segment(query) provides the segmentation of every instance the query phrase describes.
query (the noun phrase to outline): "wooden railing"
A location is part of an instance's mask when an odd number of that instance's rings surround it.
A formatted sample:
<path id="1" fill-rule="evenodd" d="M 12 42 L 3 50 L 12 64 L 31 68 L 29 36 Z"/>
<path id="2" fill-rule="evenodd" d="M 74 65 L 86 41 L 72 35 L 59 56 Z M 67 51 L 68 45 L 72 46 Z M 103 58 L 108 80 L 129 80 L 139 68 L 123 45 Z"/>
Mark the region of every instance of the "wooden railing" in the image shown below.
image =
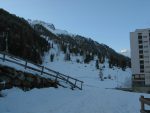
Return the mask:
<path id="1" fill-rule="evenodd" d="M 77 88 L 81 90 L 82 90 L 83 83 L 84 82 L 77 79 L 66 75 L 53 70 L 46 67 L 42 66 L 38 64 L 36 64 L 30 61 L 22 59 L 23 58 L 17 57 L 15 56 L 4 52 L 0 52 L 1 55 L 0 58 L 3 62 L 7 61 L 11 63 L 13 63 L 25 68 L 25 69 L 29 69 L 40 73 L 40 75 L 44 75 L 44 74 L 52 77 L 56 80 L 62 80 L 66 83 L 69 83 L 70 84 L 72 89 Z M 30 66 L 27 64 L 31 64 L 37 67 L 37 68 Z M 6 57 L 10 57 L 11 58 L 6 58 Z"/>
<path id="2" fill-rule="evenodd" d="M 139 100 L 140 100 L 141 104 L 141 108 L 140 112 L 143 113 L 150 113 L 150 110 L 145 110 L 145 104 L 150 106 L 150 98 L 144 98 L 144 96 L 141 96 Z"/>

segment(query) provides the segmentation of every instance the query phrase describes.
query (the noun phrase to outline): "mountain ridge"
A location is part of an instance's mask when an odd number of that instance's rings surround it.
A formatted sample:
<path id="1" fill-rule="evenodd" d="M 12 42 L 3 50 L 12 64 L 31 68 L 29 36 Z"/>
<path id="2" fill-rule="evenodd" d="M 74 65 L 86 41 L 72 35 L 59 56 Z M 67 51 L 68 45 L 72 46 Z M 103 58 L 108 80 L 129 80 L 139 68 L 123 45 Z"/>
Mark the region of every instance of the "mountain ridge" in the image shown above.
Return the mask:
<path id="1" fill-rule="evenodd" d="M 91 38 L 87 38 L 83 36 L 67 33 L 58 33 L 54 32 L 56 29 L 55 30 L 48 28 L 47 27 L 49 24 L 46 26 L 45 25 L 46 22 L 44 22 L 44 26 L 42 22 L 42 25 L 40 20 L 38 24 L 38 22 L 35 24 L 30 23 L 35 30 L 41 34 L 39 35 L 44 35 L 48 37 L 50 37 L 51 40 L 53 40 L 61 46 L 61 50 L 65 52 L 63 53 L 66 53 L 66 49 L 68 44 L 69 44 L 69 48 L 71 52 L 77 55 L 77 53 L 81 53 L 79 54 L 82 55 L 86 57 L 85 59 L 85 63 L 87 63 L 92 60 L 93 60 L 94 56 L 96 56 L 97 55 L 101 63 L 103 63 L 105 58 L 105 57 L 109 59 L 110 65 L 110 67 L 114 66 L 118 66 L 122 65 L 121 62 L 124 62 L 124 66 L 125 65 L 128 65 L 126 66 L 130 67 L 130 58 L 121 54 L 122 53 L 118 53 L 114 50 L 108 46 L 104 44 L 101 44 L 96 41 L 92 40 Z M 124 61 L 123 60 L 123 59 L 127 59 Z M 125 64 L 126 61 L 128 63 L 126 64 Z M 122 60 L 117 60 L 120 59 Z M 53 37 L 52 35 L 53 33 Z M 54 38 L 51 38 L 52 37 Z"/>
<path id="2" fill-rule="evenodd" d="M 44 55 L 44 53 L 53 48 L 53 44 L 53 43 L 58 45 L 61 51 L 65 54 L 67 54 L 67 48 L 70 52 L 68 55 L 68 57 L 73 54 L 77 56 L 79 55 L 83 57 L 84 61 L 84 63 L 89 63 L 92 59 L 93 61 L 95 56 L 99 57 L 98 58 L 99 63 L 104 63 L 106 58 L 110 61 L 109 62 L 110 68 L 114 66 L 121 67 L 124 69 L 127 67 L 130 67 L 130 58 L 129 58 L 118 53 L 107 45 L 98 43 L 98 42 L 91 39 L 92 38 L 87 38 L 83 36 L 71 34 L 63 30 L 57 30 L 53 24 L 47 24 L 46 22 L 40 21 L 35 21 L 32 24 L 32 20 L 28 20 L 28 21 L 23 18 L 18 17 L 13 14 L 11 14 L 6 11 L 2 9 L 0 11 L 0 17 L 1 33 L 5 32 L 9 34 L 8 39 L 8 52 L 14 55 L 19 56 L 26 59 L 31 60 L 37 63 L 42 63 L 42 58 Z M 0 51 L 5 51 L 6 49 L 5 38 L 7 37 L 4 37 L 1 41 Z M 4 29 L 6 29 L 9 28 L 9 33 Z M 51 40 L 53 42 L 52 44 L 48 42 Z M 58 31 L 62 31 L 60 32 L 58 34 Z"/>
<path id="3" fill-rule="evenodd" d="M 41 20 L 33 20 L 29 19 L 27 20 L 30 25 L 33 26 L 37 24 L 41 25 L 46 28 L 46 29 L 50 31 L 56 35 L 64 34 L 67 35 L 71 35 L 71 33 L 67 33 L 69 32 L 65 30 L 57 29 L 55 28 L 54 24 L 45 22 Z M 72 34 L 72 35 L 73 35 L 74 34 Z"/>
<path id="4" fill-rule="evenodd" d="M 16 56 L 18 56 L 36 63 L 42 63 L 42 59 L 41 58 L 44 54 L 45 51 L 48 51 L 49 47 L 48 46 L 48 42 L 44 39 L 39 36 L 35 31 L 28 23 L 24 18 L 21 18 L 13 14 L 11 14 L 3 9 L 0 9 L 0 35 L 2 35 L 2 37 L 0 39 L 0 51 L 3 51 L 8 52 Z M 7 38 L 7 43 L 6 41 Z"/>

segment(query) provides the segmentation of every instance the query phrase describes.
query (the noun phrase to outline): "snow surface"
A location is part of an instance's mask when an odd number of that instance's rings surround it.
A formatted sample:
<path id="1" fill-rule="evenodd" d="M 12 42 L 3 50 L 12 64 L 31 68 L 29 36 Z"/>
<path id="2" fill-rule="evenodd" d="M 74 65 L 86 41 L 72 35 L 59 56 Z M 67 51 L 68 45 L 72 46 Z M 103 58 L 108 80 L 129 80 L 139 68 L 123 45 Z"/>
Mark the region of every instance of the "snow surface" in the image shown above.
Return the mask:
<path id="1" fill-rule="evenodd" d="M 14 88 L 10 90 L 6 90 L 2 92 L 7 96 L 0 98 L 0 112 L 3 113 L 140 113 L 140 107 L 139 98 L 141 94 L 119 91 L 111 89 L 106 89 L 95 87 L 89 87 L 85 86 L 83 91 L 76 90 L 74 91 L 67 89 L 60 88 L 58 89 L 49 88 L 41 89 L 34 89 L 30 91 L 26 92 L 24 92 L 17 88 Z M 143 94 L 147 97 L 150 97 L 149 95 Z"/>
<path id="2" fill-rule="evenodd" d="M 4 90 L 2 93 L 7 96 L 0 98 L 0 113 L 140 113 L 140 106 L 139 99 L 140 95 L 144 95 L 146 97 L 150 97 L 150 95 L 137 93 L 127 92 L 112 89 L 110 89 L 115 87 L 116 83 L 116 82 L 112 80 L 108 80 L 100 81 L 96 74 L 88 68 L 85 68 L 86 72 L 82 71 L 80 66 L 75 74 L 82 75 L 84 76 L 80 77 L 85 83 L 82 91 L 78 90 L 72 90 L 65 88 L 60 88 L 56 89 L 52 88 L 34 89 L 30 91 L 26 92 L 24 92 L 18 88 L 14 88 L 9 90 Z M 62 66 L 67 69 L 68 67 L 65 65 L 60 65 Z M 69 72 L 71 72 L 72 68 L 70 67 Z"/>
<path id="3" fill-rule="evenodd" d="M 59 50 L 59 46 L 54 44 L 54 48 L 47 53 L 45 53 L 44 61 L 43 65 L 50 68 L 83 81 L 84 81 L 83 90 L 77 90 L 79 89 L 72 90 L 68 88 L 64 88 L 60 87 L 56 89 L 54 88 L 33 89 L 33 90 L 25 92 L 17 88 L 7 90 L 3 90 L 1 94 L 5 96 L 0 98 L 0 113 L 140 113 L 140 107 L 139 96 L 143 95 L 150 98 L 150 95 L 142 93 L 127 92 L 113 89 L 116 87 L 130 87 L 131 73 L 130 69 L 126 69 L 126 71 L 122 71 L 122 70 L 115 67 L 112 69 L 108 68 L 107 58 L 105 63 L 100 65 L 105 67 L 103 71 L 104 76 L 112 75 L 112 79 L 105 79 L 104 81 L 100 81 L 99 75 L 99 71 L 95 67 L 95 61 L 93 61 L 88 64 L 84 64 L 82 56 L 76 56 L 72 55 L 71 58 L 72 61 L 64 61 L 64 54 Z M 50 54 L 55 54 L 54 62 L 50 62 Z M 81 63 L 76 62 L 77 59 L 79 59 Z M 5 62 L 0 61 L 6 66 Z M 52 41 L 48 42 L 52 44 Z M 20 67 L 15 67 L 18 69 Z"/>

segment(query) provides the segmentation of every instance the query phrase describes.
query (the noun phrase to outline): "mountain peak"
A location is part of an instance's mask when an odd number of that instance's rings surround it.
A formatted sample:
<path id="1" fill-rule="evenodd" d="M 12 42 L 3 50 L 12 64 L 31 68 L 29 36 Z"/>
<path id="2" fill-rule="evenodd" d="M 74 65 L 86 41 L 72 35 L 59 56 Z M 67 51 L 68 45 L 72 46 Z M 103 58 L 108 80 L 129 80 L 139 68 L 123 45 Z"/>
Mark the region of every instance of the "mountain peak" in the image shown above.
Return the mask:
<path id="1" fill-rule="evenodd" d="M 122 49 L 120 52 L 122 55 L 130 57 L 130 51 L 127 49 Z"/>
<path id="2" fill-rule="evenodd" d="M 29 19 L 27 20 L 30 25 L 33 26 L 37 24 L 39 24 L 46 28 L 48 30 L 56 35 L 62 35 L 60 34 L 72 36 L 75 35 L 67 32 L 69 31 L 58 29 L 55 28 L 54 24 L 45 22 L 40 20 L 33 20 Z"/>
<path id="3" fill-rule="evenodd" d="M 29 24 L 34 25 L 38 24 L 42 25 L 48 29 L 49 30 L 50 29 L 51 30 L 55 30 L 55 28 L 54 24 L 43 22 L 45 21 L 38 20 L 34 20 L 28 19 L 27 22 L 28 20 Z"/>

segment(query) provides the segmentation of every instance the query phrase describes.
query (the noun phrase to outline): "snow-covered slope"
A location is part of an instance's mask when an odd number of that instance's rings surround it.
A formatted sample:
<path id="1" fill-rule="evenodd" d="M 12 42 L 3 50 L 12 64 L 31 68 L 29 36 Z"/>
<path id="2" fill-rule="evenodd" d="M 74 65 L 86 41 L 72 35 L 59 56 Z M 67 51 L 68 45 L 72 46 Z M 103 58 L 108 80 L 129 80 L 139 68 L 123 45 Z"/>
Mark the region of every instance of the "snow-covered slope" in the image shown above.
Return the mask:
<path id="1" fill-rule="evenodd" d="M 45 62 L 42 64 L 63 73 L 70 75 L 79 79 L 83 80 L 84 82 L 83 90 L 82 91 L 75 89 L 77 90 L 71 90 L 67 88 L 63 88 L 59 87 L 58 89 L 51 88 L 39 89 L 34 89 L 30 91 L 26 92 L 24 92 L 21 90 L 17 88 L 2 91 L 2 94 L 6 96 L 2 98 L 0 98 L 0 113 L 140 113 L 140 104 L 139 99 L 140 95 L 144 95 L 146 97 L 150 97 L 150 95 L 146 94 L 128 92 L 112 89 L 118 86 L 124 86 L 124 83 L 129 82 L 124 79 L 130 77 L 130 69 L 125 70 L 127 71 L 121 71 L 123 70 L 117 68 L 111 69 L 108 68 L 108 64 L 109 63 L 105 62 L 104 76 L 108 76 L 109 73 L 112 77 L 112 79 L 105 79 L 104 81 L 100 81 L 98 74 L 99 72 L 95 67 L 95 63 L 94 61 L 89 64 L 77 63 L 76 64 L 75 59 L 77 58 L 72 56 L 72 61 L 66 62 L 64 60 L 64 54 L 60 52 L 60 56 L 59 57 L 55 57 L 54 62 L 49 62 L 49 55 L 51 51 L 45 55 Z M 54 45 L 53 52 L 54 52 L 56 45 Z M 80 56 L 77 57 L 80 58 Z"/>
<path id="2" fill-rule="evenodd" d="M 55 70 L 74 77 L 84 81 L 83 87 L 82 91 L 77 89 L 71 90 L 68 88 L 64 88 L 60 87 L 57 89 L 52 88 L 36 89 L 27 92 L 23 92 L 23 91 L 17 88 L 2 91 L 2 94 L 6 97 L 0 98 L 0 113 L 140 113 L 140 104 L 139 99 L 140 95 L 144 95 L 146 97 L 150 97 L 150 95 L 147 94 L 128 92 L 113 89 L 116 87 L 128 87 L 130 84 L 131 76 L 130 69 L 126 69 L 126 71 L 121 71 L 123 70 L 115 67 L 111 69 L 109 68 L 107 58 L 105 63 L 100 65 L 103 67 L 103 73 L 106 78 L 111 75 L 111 79 L 105 79 L 102 82 L 99 77 L 99 71 L 95 67 L 95 61 L 90 62 L 89 64 L 85 64 L 81 61 L 84 59 L 80 56 L 76 56 L 72 55 L 71 57 L 72 61 L 64 61 L 64 56 L 63 52 L 59 51 L 59 46 L 51 41 L 48 42 L 54 44 L 53 47 L 49 52 L 45 54 L 43 65 Z M 50 63 L 50 53 L 55 55 L 54 61 Z M 80 59 L 80 63 L 75 62 L 78 59 Z"/>
<path id="3" fill-rule="evenodd" d="M 98 83 L 100 79 L 99 76 L 99 70 L 95 68 L 96 61 L 92 61 L 88 64 L 84 64 L 83 57 L 81 56 L 75 56 L 71 55 L 71 61 L 64 61 L 65 56 L 63 52 L 60 52 L 57 46 L 57 45 L 54 44 L 54 46 L 49 52 L 45 54 L 43 65 L 57 71 L 61 73 L 63 73 L 67 75 L 70 75 L 80 80 L 84 81 L 84 85 L 93 85 L 97 82 L 92 80 L 96 78 Z M 130 68 L 127 68 L 126 71 L 124 71 L 121 69 L 116 67 L 110 68 L 109 67 L 108 61 L 106 58 L 106 62 L 104 64 L 100 64 L 100 67 L 106 67 L 104 68 L 103 69 L 103 73 L 104 77 L 106 77 L 111 76 L 112 80 L 112 81 L 116 81 L 114 82 L 115 84 L 117 80 L 118 87 L 127 87 L 131 86 L 131 72 Z M 54 60 L 53 62 L 50 62 L 50 56 L 52 52 L 55 55 Z M 115 85 L 109 87 L 112 88 L 116 87 L 116 83 Z M 77 59 L 79 59 L 80 63 L 77 63 Z"/>
<path id="4" fill-rule="evenodd" d="M 131 71 L 129 67 L 124 71 L 118 67 L 109 68 L 108 59 L 105 59 L 105 63 L 99 65 L 102 69 L 103 75 L 106 79 L 103 81 L 101 81 L 99 76 L 100 70 L 95 68 L 96 60 L 96 55 L 94 60 L 88 64 L 84 64 L 83 56 L 71 54 L 71 61 L 64 61 L 65 55 L 60 49 L 59 45 L 48 39 L 47 37 L 43 36 L 43 38 L 46 38 L 53 47 L 44 55 L 43 59 L 43 63 L 42 65 L 59 72 L 73 77 L 78 79 L 84 81 L 83 90 L 77 90 L 79 89 L 72 90 L 68 88 L 64 88 L 60 87 L 56 89 L 52 88 L 34 89 L 28 92 L 24 92 L 18 88 L 14 88 L 9 90 L 3 90 L 1 94 L 5 96 L 0 99 L 0 113 L 140 113 L 140 104 L 139 99 L 140 95 L 144 95 L 146 97 L 150 97 L 150 95 L 142 93 L 127 92 L 114 89 L 117 87 L 131 87 Z M 48 24 L 41 22 L 40 23 L 44 26 L 48 28 L 54 32 L 55 28 L 52 24 Z M 0 63 L 4 65 L 8 65 L 16 68 L 20 70 L 24 70 L 24 68 L 9 64 L 0 60 Z M 50 55 L 53 54 L 54 58 L 53 62 L 50 61 Z M 31 67 L 35 65 L 29 64 Z M 108 79 L 109 76 L 112 79 Z M 37 23 L 39 24 L 39 20 Z M 19 61 L 23 63 L 25 62 Z M 39 67 L 34 67 L 37 68 Z"/>
<path id="5" fill-rule="evenodd" d="M 98 58 L 102 60 L 100 61 L 103 62 L 102 58 L 103 59 L 108 58 L 110 62 L 110 65 L 116 65 L 123 68 L 128 66 L 129 68 L 130 66 L 130 58 L 120 54 L 115 51 L 110 47 L 104 44 L 101 44 L 95 41 L 90 38 L 88 38 L 78 35 L 73 35 L 63 32 L 60 31 L 62 30 L 56 30 L 53 24 L 49 24 L 45 22 L 41 21 L 34 21 L 28 20 L 28 21 L 33 27 L 36 32 L 40 34 L 40 36 L 44 37 L 48 37 L 50 41 L 51 40 L 52 40 L 57 43 L 60 47 L 61 51 L 63 51 L 65 52 L 67 46 L 69 45 L 69 51 L 70 49 L 71 53 L 78 54 L 83 54 L 81 55 L 86 57 L 84 57 L 84 61 L 88 63 L 88 62 L 94 58 L 92 57 L 98 55 Z"/>

